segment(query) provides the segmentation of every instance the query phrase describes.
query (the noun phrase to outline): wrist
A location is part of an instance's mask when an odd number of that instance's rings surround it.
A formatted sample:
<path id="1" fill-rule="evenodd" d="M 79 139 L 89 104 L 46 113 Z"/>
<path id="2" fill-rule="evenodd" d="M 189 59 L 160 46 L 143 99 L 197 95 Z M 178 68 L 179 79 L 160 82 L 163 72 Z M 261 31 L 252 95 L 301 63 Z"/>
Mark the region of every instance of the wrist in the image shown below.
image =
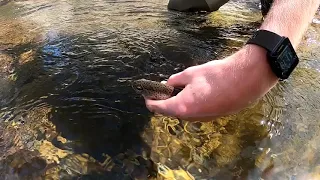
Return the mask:
<path id="1" fill-rule="evenodd" d="M 252 93 L 260 94 L 264 94 L 268 92 L 274 85 L 276 85 L 279 79 L 272 70 L 269 64 L 267 57 L 267 51 L 263 48 L 259 46 L 252 44 L 247 44 L 239 51 L 228 58 L 237 70 L 234 76 L 242 77 L 239 82 L 239 87 L 243 87 L 243 91 L 248 91 L 248 87 Z"/>
<path id="2" fill-rule="evenodd" d="M 247 69 L 252 76 L 256 76 L 260 78 L 263 80 L 269 81 L 273 83 L 279 80 L 279 79 L 276 75 L 272 70 L 267 58 L 267 50 L 257 45 L 253 44 L 248 44 L 243 47 L 243 52 L 242 52 L 244 57 L 243 60 L 245 64 L 247 67 Z"/>

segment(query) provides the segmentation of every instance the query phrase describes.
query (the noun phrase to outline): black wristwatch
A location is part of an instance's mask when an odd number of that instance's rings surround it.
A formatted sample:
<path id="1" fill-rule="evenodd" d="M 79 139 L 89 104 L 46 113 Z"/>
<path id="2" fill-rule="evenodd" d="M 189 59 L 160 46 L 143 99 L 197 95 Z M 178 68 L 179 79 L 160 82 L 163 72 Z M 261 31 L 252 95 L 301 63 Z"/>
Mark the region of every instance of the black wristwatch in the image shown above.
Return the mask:
<path id="1" fill-rule="evenodd" d="M 299 59 L 290 41 L 287 37 L 284 37 L 272 32 L 265 30 L 259 30 L 254 33 L 254 34 L 247 42 L 246 44 L 254 44 L 262 47 L 266 49 L 267 51 L 267 58 L 272 70 L 280 80 L 282 80 L 287 79 L 298 64 L 299 63 Z"/>

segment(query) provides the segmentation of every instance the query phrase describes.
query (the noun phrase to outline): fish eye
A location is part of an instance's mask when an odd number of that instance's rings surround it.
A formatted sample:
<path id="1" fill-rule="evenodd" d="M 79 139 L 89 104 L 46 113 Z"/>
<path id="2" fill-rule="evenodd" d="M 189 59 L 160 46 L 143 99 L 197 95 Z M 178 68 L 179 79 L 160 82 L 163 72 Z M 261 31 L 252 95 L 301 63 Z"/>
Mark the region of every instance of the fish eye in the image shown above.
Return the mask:
<path id="1" fill-rule="evenodd" d="M 140 86 L 136 86 L 136 89 L 138 90 L 142 90 L 144 89 Z"/>

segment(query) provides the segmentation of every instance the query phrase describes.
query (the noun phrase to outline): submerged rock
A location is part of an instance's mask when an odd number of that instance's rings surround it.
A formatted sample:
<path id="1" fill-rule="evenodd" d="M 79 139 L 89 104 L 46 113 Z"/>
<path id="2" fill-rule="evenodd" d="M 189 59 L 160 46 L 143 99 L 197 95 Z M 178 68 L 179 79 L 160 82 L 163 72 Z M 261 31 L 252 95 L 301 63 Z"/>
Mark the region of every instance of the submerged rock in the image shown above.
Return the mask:
<path id="1" fill-rule="evenodd" d="M 14 47 L 33 43 L 40 42 L 43 38 L 40 32 L 34 31 L 35 27 L 34 25 L 30 23 L 28 24 L 20 20 L 12 19 L 2 19 L 0 18 L 1 29 L 0 34 L 0 50 L 4 50 L 10 48 L 14 48 Z"/>

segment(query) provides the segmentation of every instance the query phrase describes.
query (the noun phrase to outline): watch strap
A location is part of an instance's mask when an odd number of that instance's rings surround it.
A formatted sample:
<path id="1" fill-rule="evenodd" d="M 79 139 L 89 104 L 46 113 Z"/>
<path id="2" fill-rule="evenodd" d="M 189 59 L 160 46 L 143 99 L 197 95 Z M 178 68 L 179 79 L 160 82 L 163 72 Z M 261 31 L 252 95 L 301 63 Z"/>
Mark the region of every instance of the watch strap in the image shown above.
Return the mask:
<path id="1" fill-rule="evenodd" d="M 259 30 L 254 33 L 254 34 L 247 42 L 246 44 L 254 44 L 259 46 L 262 47 L 267 50 L 267 58 L 269 63 L 272 70 L 279 79 L 282 80 L 287 79 L 290 75 L 297 65 L 299 61 L 299 59 L 289 39 L 289 38 L 281 36 L 275 33 L 265 30 Z"/>
<path id="2" fill-rule="evenodd" d="M 271 52 L 273 52 L 274 48 L 276 48 L 283 38 L 283 37 L 278 35 L 278 34 L 265 30 L 257 30 L 259 31 L 255 32 L 253 36 L 248 40 L 246 44 L 255 44 L 264 48 L 268 51 Z"/>

